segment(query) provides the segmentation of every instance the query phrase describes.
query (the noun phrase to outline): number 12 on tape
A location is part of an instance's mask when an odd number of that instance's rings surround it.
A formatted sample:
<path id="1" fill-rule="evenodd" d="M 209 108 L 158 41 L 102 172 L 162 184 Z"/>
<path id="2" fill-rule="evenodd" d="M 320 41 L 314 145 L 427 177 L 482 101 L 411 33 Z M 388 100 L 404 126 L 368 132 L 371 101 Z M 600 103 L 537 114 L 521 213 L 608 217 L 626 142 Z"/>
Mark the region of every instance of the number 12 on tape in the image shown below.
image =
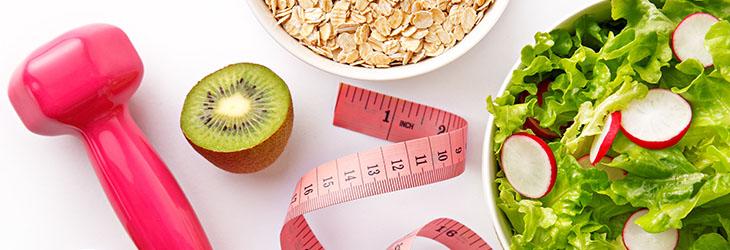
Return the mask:
<path id="1" fill-rule="evenodd" d="M 304 214 L 325 207 L 370 196 L 424 185 L 448 179 L 459 175 L 464 172 L 466 147 L 467 123 L 463 118 L 441 110 L 342 83 L 340 87 L 335 109 L 334 125 L 396 143 L 342 157 L 324 164 L 311 170 L 300 179 L 295 188 L 280 236 L 282 249 L 319 249 L 323 248 L 307 224 Z M 431 238 L 453 249 L 491 249 L 483 240 L 468 228 L 451 219 L 438 219 L 394 243 L 389 249 L 410 249 L 412 238 L 419 236 Z M 435 234 L 433 226 L 445 232 Z"/>

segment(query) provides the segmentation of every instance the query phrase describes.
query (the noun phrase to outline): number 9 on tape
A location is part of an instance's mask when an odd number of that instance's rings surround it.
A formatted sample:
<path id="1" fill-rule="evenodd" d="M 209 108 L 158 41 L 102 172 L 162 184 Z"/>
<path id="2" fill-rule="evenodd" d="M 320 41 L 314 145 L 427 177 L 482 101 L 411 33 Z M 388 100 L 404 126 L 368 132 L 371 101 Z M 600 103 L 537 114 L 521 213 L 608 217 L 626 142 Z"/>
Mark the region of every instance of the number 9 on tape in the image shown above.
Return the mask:
<path id="1" fill-rule="evenodd" d="M 291 199 L 280 237 L 282 249 L 324 249 L 319 242 L 304 218 L 304 214 L 325 207 L 370 196 L 420 186 L 452 178 L 463 173 L 465 164 L 467 123 L 463 118 L 441 110 L 342 83 L 340 87 L 335 109 L 334 125 L 361 133 L 390 141 L 395 143 L 342 157 L 326 163 L 307 172 L 298 182 Z M 467 227 L 455 221 L 443 218 L 435 220 L 394 243 L 388 249 L 410 249 L 413 237 L 420 236 L 433 239 L 453 249 L 491 249 L 483 240 Z"/>

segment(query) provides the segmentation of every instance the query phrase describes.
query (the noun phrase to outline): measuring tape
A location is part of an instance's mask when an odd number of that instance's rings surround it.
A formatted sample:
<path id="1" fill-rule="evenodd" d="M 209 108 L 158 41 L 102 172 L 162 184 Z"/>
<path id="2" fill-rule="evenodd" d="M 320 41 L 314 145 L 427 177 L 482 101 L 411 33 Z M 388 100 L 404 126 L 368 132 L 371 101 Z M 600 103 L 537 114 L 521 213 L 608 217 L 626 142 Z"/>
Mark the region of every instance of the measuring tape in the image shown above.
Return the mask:
<path id="1" fill-rule="evenodd" d="M 300 179 L 292 196 L 280 237 L 282 249 L 324 249 L 304 218 L 306 213 L 329 206 L 366 197 L 428 184 L 452 178 L 463 173 L 465 165 L 467 122 L 463 118 L 441 110 L 342 83 L 340 87 L 335 109 L 334 125 L 397 143 L 350 155 L 331 161 L 311 170 Z M 478 235 L 464 225 L 449 219 L 437 219 L 392 244 L 388 249 L 410 249 L 413 239 L 418 236 L 433 239 L 453 249 L 492 249 Z"/>
<path id="2" fill-rule="evenodd" d="M 412 233 L 405 236 L 389 246 L 387 250 L 401 250 L 410 249 L 414 238 L 420 236 L 438 241 L 450 249 L 476 249 L 489 250 L 491 249 L 486 242 L 470 229 L 464 225 L 451 219 L 445 218 L 441 218 L 430 222 Z"/>

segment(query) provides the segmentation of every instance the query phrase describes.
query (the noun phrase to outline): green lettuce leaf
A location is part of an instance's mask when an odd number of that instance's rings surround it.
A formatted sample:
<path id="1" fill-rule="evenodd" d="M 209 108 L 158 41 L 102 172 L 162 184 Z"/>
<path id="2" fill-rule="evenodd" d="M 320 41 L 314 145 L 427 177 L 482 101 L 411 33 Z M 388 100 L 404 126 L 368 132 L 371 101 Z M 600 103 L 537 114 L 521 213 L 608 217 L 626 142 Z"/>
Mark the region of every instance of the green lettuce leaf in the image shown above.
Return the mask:
<path id="1" fill-rule="evenodd" d="M 717 233 L 708 233 L 710 234 L 705 234 L 701 236 L 691 245 L 690 250 L 725 250 L 730 249 L 730 245 L 724 237 Z"/>
<path id="2" fill-rule="evenodd" d="M 606 197 L 594 198 L 594 190 L 607 188 L 609 182 L 606 173 L 593 168 L 584 169 L 577 162 L 574 157 L 566 153 L 562 144 L 556 142 L 549 144 L 555 153 L 558 166 L 558 178 L 552 191 L 546 196 L 537 200 L 523 199 L 509 184 L 502 172 L 498 173 L 497 183 L 499 192 L 499 201 L 498 206 L 506 215 L 513 227 L 514 231 L 511 248 L 516 249 L 621 249 L 621 242 L 616 239 L 618 230 L 614 227 L 609 228 L 602 221 L 618 225 L 613 220 L 618 216 L 624 216 L 635 209 L 625 206 L 618 206 Z"/>
<path id="3" fill-rule="evenodd" d="M 722 241 L 726 241 L 725 237 L 721 242 L 716 236 L 705 236 L 708 235 L 727 235 L 730 230 L 730 211 L 725 207 L 715 207 L 711 208 L 698 208 L 692 211 L 683 221 L 684 225 L 680 232 L 680 239 L 678 249 L 730 249 L 728 245 L 723 246 L 726 248 L 712 248 L 715 247 L 723 247 Z"/>
<path id="4" fill-rule="evenodd" d="M 551 192 L 540 200 L 547 206 L 551 207 L 557 214 L 574 216 L 581 212 L 583 207 L 589 203 L 593 196 L 589 191 L 596 190 L 602 190 L 608 187 L 608 178 L 605 172 L 592 168 L 585 169 L 580 166 L 574 157 L 566 152 L 562 144 L 556 142 L 550 144 L 556 158 L 556 162 L 559 166 L 556 180 L 553 188 Z"/>
<path id="5" fill-rule="evenodd" d="M 582 103 L 572 125 L 566 131 L 561 141 L 565 144 L 569 153 L 574 154 L 584 151 L 588 148 L 588 143 L 595 135 L 600 134 L 606 116 L 612 112 L 620 110 L 624 108 L 633 100 L 643 98 L 648 91 L 647 86 L 636 81 L 632 81 L 626 78 L 620 88 L 604 99 L 596 101 L 596 104 L 589 102 Z"/>
<path id="6" fill-rule="evenodd" d="M 495 148 L 498 152 L 506 138 L 522 127 L 527 117 L 532 116 L 536 100 L 530 100 L 529 102 L 520 104 L 514 104 L 514 96 L 507 94 L 493 101 L 490 96 L 487 99 L 487 110 L 493 115 L 496 128 L 496 132 L 494 136 Z"/>
<path id="7" fill-rule="evenodd" d="M 687 160 L 679 147 L 672 147 L 660 150 L 649 150 L 637 146 L 623 136 L 619 136 L 614 142 L 613 149 L 619 154 L 609 166 L 623 169 L 629 172 L 628 176 L 621 180 L 614 181 L 609 189 L 600 192 L 609 196 L 618 204 L 624 204 L 628 203 L 635 207 L 645 207 L 649 209 L 649 213 L 637 220 L 637 224 L 649 232 L 661 232 L 671 228 L 681 228 L 683 219 L 695 208 L 723 196 L 730 194 L 730 174 L 713 171 L 709 173 L 703 173 Z"/>
<path id="8" fill-rule="evenodd" d="M 623 169 L 634 176 L 648 178 L 668 178 L 678 174 L 686 174 L 700 172 L 692 163 L 685 158 L 681 149 L 676 147 L 672 147 L 660 150 L 648 150 L 633 143 L 621 134 L 616 137 L 611 148 L 620 155 L 614 158 L 613 161 L 607 164 L 608 166 Z"/>
<path id="9" fill-rule="evenodd" d="M 654 4 L 647 0 L 613 0 L 611 14 L 613 19 L 625 19 L 628 23 L 626 29 L 613 39 L 609 39 L 601 50 L 602 58 L 606 59 L 625 58 L 626 63 L 630 64 L 633 71 L 637 73 L 640 79 L 649 83 L 657 83 L 661 77 L 661 68 L 668 66 L 673 54 L 669 44 L 669 38 L 674 29 L 676 24 L 662 13 Z"/>
<path id="10" fill-rule="evenodd" d="M 621 236 L 624 224 L 631 214 L 638 209 L 628 204 L 624 204 L 620 205 L 615 203 L 610 197 L 604 195 L 596 194 L 588 205 L 588 208 L 592 214 L 592 218 L 599 224 L 603 225 L 608 239 L 614 239 Z"/>
<path id="11" fill-rule="evenodd" d="M 668 178 L 646 178 L 630 175 L 624 179 L 613 182 L 610 189 L 605 193 L 610 196 L 619 204 L 629 203 L 635 207 L 645 207 L 649 209 L 648 213 L 635 221 L 645 230 L 656 233 L 665 231 L 671 228 L 681 228 L 683 219 L 695 208 L 720 197 L 730 194 L 730 174 L 719 174 L 709 177 L 703 173 L 678 174 Z"/>
<path id="12" fill-rule="evenodd" d="M 575 50 L 574 54 L 569 58 L 563 58 L 557 61 L 558 68 L 565 72 L 556 76 L 550 85 L 549 91 L 543 94 L 543 106 L 535 108 L 535 117 L 540 121 L 540 125 L 553 131 L 560 131 L 560 127 L 573 120 L 573 117 L 577 114 L 580 103 L 585 102 L 590 100 L 589 92 L 584 91 L 590 81 L 597 81 L 601 78 L 610 78 L 610 73 L 593 72 L 585 69 L 594 69 L 601 70 L 600 66 L 596 69 L 594 64 L 597 59 L 597 54 L 588 47 L 581 46 Z"/>
<path id="13" fill-rule="evenodd" d="M 690 102 L 693 112 L 693 117 L 691 125 L 687 133 L 682 139 L 677 146 L 683 148 L 688 159 L 699 169 L 704 169 L 709 166 L 713 167 L 717 172 L 728 172 L 730 160 L 727 155 L 730 151 L 730 110 L 730 89 L 730 85 L 716 71 L 708 75 L 706 73 L 699 77 L 693 85 L 682 96 Z"/>
<path id="14" fill-rule="evenodd" d="M 721 229 L 725 232 L 730 232 L 730 210 L 727 209 L 727 207 L 703 207 L 695 209 L 691 212 L 683 222 L 687 226 L 699 226 L 712 227 L 714 231 L 716 229 Z"/>
<path id="15" fill-rule="evenodd" d="M 722 76 L 726 81 L 730 81 L 730 22 L 724 20 L 713 25 L 707 33 L 705 43 L 713 59 L 715 69 L 719 71 Z M 726 3 L 726 6 L 730 12 L 730 3 Z"/>
<path id="16" fill-rule="evenodd" d="M 562 138 L 548 142 L 558 161 L 557 181 L 551 193 L 540 199 L 525 199 L 514 190 L 500 171 L 496 180 L 499 194 L 498 207 L 504 212 L 513 228 L 512 249 L 622 249 L 621 231 L 628 216 L 639 208 L 646 208 L 650 211 L 636 222 L 648 232 L 661 232 L 671 228 L 681 229 L 679 249 L 728 249 L 727 237 L 730 224 L 730 187 L 730 21 L 721 21 L 712 26 L 705 39 L 705 44 L 713 58 L 714 66 L 706 68 L 693 58 L 679 63 L 672 55 L 670 36 L 676 26 L 686 15 L 696 12 L 707 12 L 723 19 L 730 18 L 730 0 L 707 1 L 687 0 L 612 0 L 611 16 L 614 20 L 597 22 L 590 16 L 581 17 L 575 23 L 575 31 L 559 30 L 535 34 L 535 44 L 523 48 L 520 61 L 503 96 L 487 99 L 487 108 L 494 117 L 496 132 L 494 139 L 497 154 L 504 140 L 515 132 L 524 131 L 523 124 L 528 116 L 539 120 L 540 126 L 559 134 Z M 617 137 L 609 153 L 613 160 L 606 166 L 624 169 L 629 174 L 623 179 L 609 180 L 604 172 L 594 168 L 581 168 L 574 159 L 586 153 L 594 136 L 600 133 L 606 116 L 627 106 L 631 101 L 643 98 L 648 90 L 657 87 L 669 89 L 683 96 L 692 105 L 693 117 L 690 129 L 677 145 L 659 151 L 640 148 L 621 134 Z M 537 84 L 544 81 L 551 81 L 541 104 L 537 103 Z"/>
<path id="17" fill-rule="evenodd" d="M 662 8 L 662 12 L 664 13 L 674 21 L 678 23 L 680 21 L 690 14 L 698 12 L 704 12 L 709 13 L 719 18 L 726 19 L 730 17 L 730 0 L 714 0 L 708 1 L 686 0 L 667 0 Z"/>
<path id="18" fill-rule="evenodd" d="M 659 83 L 661 88 L 666 88 L 670 89 L 674 92 L 680 94 L 684 93 L 688 90 L 704 77 L 705 67 L 697 60 L 693 58 L 688 59 L 671 67 L 663 69 L 663 76 Z"/>

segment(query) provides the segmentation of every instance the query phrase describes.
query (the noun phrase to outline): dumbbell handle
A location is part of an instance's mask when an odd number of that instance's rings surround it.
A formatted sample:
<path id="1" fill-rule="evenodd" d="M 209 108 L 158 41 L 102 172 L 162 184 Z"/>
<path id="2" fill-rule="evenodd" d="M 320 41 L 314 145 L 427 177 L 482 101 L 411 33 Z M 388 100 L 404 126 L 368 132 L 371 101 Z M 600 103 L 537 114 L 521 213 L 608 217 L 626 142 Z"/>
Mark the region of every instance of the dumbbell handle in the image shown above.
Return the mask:
<path id="1" fill-rule="evenodd" d="M 108 117 L 92 122 L 82 128 L 82 134 L 87 146 L 87 150 L 97 175 L 118 217 L 139 249 L 211 249 L 209 242 L 190 204 L 171 173 L 148 142 L 129 114 L 126 105 L 120 105 Z"/>

